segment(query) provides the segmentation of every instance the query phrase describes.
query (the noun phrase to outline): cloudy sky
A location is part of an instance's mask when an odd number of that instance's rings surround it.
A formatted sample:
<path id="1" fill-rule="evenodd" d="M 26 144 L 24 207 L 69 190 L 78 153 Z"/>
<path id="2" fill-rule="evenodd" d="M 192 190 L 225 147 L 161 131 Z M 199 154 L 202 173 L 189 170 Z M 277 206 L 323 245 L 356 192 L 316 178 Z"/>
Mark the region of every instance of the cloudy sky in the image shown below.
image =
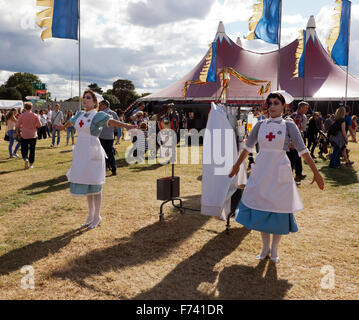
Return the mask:
<path id="1" fill-rule="evenodd" d="M 83 88 L 94 82 L 105 90 L 111 88 L 114 81 L 121 78 L 132 80 L 138 92 L 154 92 L 165 87 L 183 76 L 195 66 L 206 53 L 209 44 L 214 38 L 220 21 L 223 21 L 228 36 L 234 41 L 240 36 L 244 48 L 261 52 L 275 50 L 276 46 L 267 44 L 260 40 L 247 41 L 242 38 L 248 33 L 248 20 L 252 13 L 252 6 L 257 0 L 102 0 L 81 0 L 81 34 L 82 84 Z M 42 81 L 46 83 L 53 98 L 65 99 L 78 94 L 78 41 L 52 38 L 41 41 L 41 29 L 35 24 L 35 14 L 44 8 L 36 6 L 36 0 L 0 0 L 2 18 L 0 22 L 0 85 L 4 83 L 13 72 L 30 72 L 39 76 Z M 335 0 L 283 0 L 282 35 L 282 47 L 298 37 L 298 30 L 304 29 L 311 14 L 315 16 L 318 35 L 324 46 L 331 26 L 331 18 L 335 4 Z M 359 77 L 359 0 L 352 0 L 352 8 L 350 71 L 354 76 Z"/>

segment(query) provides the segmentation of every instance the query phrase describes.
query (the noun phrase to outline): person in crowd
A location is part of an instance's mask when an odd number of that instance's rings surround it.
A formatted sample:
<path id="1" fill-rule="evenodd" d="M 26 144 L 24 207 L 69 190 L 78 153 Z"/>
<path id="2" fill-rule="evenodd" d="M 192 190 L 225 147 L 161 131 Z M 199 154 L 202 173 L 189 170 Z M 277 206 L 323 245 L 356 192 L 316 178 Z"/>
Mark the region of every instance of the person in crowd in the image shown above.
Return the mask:
<path id="1" fill-rule="evenodd" d="M 307 120 L 306 113 L 308 112 L 309 104 L 304 101 L 299 102 L 297 111 L 292 114 L 291 117 L 294 121 L 302 135 L 304 141 L 304 131 L 307 126 Z M 287 154 L 290 160 L 292 168 L 295 170 L 295 181 L 299 183 L 302 180 L 306 178 L 306 175 L 303 175 L 303 171 L 302 160 L 297 151 L 295 147 L 291 145 Z"/>
<path id="2" fill-rule="evenodd" d="M 115 129 L 115 133 L 116 143 L 114 144 L 119 145 L 120 143 L 120 139 L 124 140 L 124 131 L 122 127 L 118 127 Z M 120 109 L 117 113 L 117 114 L 119 121 L 124 122 L 124 114 Z"/>
<path id="3" fill-rule="evenodd" d="M 330 114 L 328 114 L 324 122 L 324 132 L 327 133 L 329 129 L 329 127 L 333 124 L 332 115 Z"/>
<path id="4" fill-rule="evenodd" d="M 307 146 L 310 151 L 311 156 L 314 160 L 316 158 L 314 154 L 315 149 L 318 143 L 318 136 L 319 132 L 318 123 L 319 114 L 316 112 L 314 112 L 312 117 L 309 119 L 307 132 L 307 136 L 308 142 Z"/>
<path id="5" fill-rule="evenodd" d="M 35 150 L 37 139 L 37 128 L 41 128 L 41 123 L 38 116 L 35 115 L 32 111 L 33 106 L 31 102 L 26 102 L 24 105 L 25 112 L 20 115 L 17 121 L 16 126 L 17 135 L 21 134 L 21 151 L 22 157 L 25 163 L 25 169 L 33 168 L 33 165 L 35 161 Z"/>
<path id="6" fill-rule="evenodd" d="M 71 137 L 72 145 L 74 145 L 75 128 L 74 126 L 70 126 L 66 128 L 66 134 L 67 132 L 66 141 L 66 146 L 68 146 L 70 137 Z M 65 119 L 65 123 L 69 121 L 73 116 L 73 114 L 72 110 L 68 110 L 66 113 Z"/>
<path id="7" fill-rule="evenodd" d="M 298 227 L 293 213 L 303 210 L 303 205 L 295 183 L 293 177 L 289 160 L 286 155 L 290 140 L 311 169 L 314 175 L 312 183 L 316 182 L 320 189 L 324 190 L 324 181 L 318 170 L 305 145 L 298 127 L 290 120 L 284 120 L 282 116 L 286 99 L 279 93 L 270 93 L 266 100 L 270 118 L 258 122 L 252 130 L 244 148 L 229 174 L 230 178 L 238 174 L 240 165 L 253 149 L 258 140 L 260 148 L 240 202 L 236 210 L 235 221 L 250 229 L 260 231 L 262 239 L 262 251 L 256 258 L 262 260 L 268 257 L 275 263 L 279 262 L 278 246 L 282 235 L 298 231 Z M 271 234 L 274 235 L 270 246 Z"/>
<path id="8" fill-rule="evenodd" d="M 13 108 L 7 114 L 5 118 L 6 123 L 7 127 L 7 133 L 9 137 L 9 145 L 8 149 L 10 158 L 19 158 L 17 152 L 21 144 L 19 144 L 21 143 L 17 140 L 15 132 L 16 133 L 15 129 L 17 120 L 16 116 L 17 112 L 17 110 Z M 15 141 L 17 142 L 14 150 L 12 150 Z"/>
<path id="9" fill-rule="evenodd" d="M 48 104 L 46 112 L 47 122 L 46 131 L 49 138 L 51 137 L 51 130 L 52 132 L 51 124 L 51 120 L 52 112 L 50 104 L 49 106 Z"/>
<path id="10" fill-rule="evenodd" d="M 60 109 L 60 105 L 58 104 L 55 105 L 55 109 L 52 113 L 51 117 L 52 135 L 52 140 L 51 147 L 53 147 L 55 146 L 55 138 L 57 133 L 57 143 L 56 145 L 59 146 L 60 142 L 60 130 L 56 129 L 58 124 L 61 124 L 63 121 L 63 113 Z"/>
<path id="11" fill-rule="evenodd" d="M 40 110 L 39 117 L 41 124 L 41 126 L 38 132 L 38 139 L 46 139 L 47 135 L 46 134 L 47 121 L 47 117 L 44 110 Z"/>
<path id="12" fill-rule="evenodd" d="M 63 125 L 59 124 L 57 128 L 62 130 L 72 125 L 74 126 L 78 134 L 75 146 L 73 152 L 73 158 L 71 167 L 67 173 L 67 177 L 70 182 L 70 194 L 77 196 L 86 196 L 88 203 L 88 218 L 81 226 L 91 229 L 96 228 L 102 220 L 100 213 L 102 198 L 102 186 L 105 181 L 105 153 L 98 138 L 103 128 L 108 126 L 117 127 L 123 127 L 130 130 L 138 127 L 112 119 L 109 114 L 101 111 L 97 113 L 98 104 L 97 97 L 93 91 L 88 89 L 83 92 L 82 101 L 83 111 L 76 112 L 76 115 Z"/>
<path id="13" fill-rule="evenodd" d="M 113 146 L 114 140 L 114 132 L 115 128 L 112 126 L 104 127 L 101 132 L 99 136 L 100 142 L 107 155 L 106 163 L 111 172 L 113 176 L 116 176 L 116 170 L 117 168 L 115 156 L 115 150 Z M 109 115 L 111 119 L 119 120 L 116 113 L 110 109 L 110 103 L 108 100 L 104 100 L 99 103 L 99 110 Z"/>
<path id="14" fill-rule="evenodd" d="M 136 114 L 140 111 L 143 112 L 145 108 L 145 103 L 143 102 L 141 102 L 138 106 L 131 114 L 131 115 L 135 115 Z"/>
<path id="15" fill-rule="evenodd" d="M 348 160 L 346 149 L 346 145 L 348 142 L 348 138 L 347 134 L 346 129 L 345 115 L 346 111 L 344 107 L 341 107 L 336 110 L 334 123 L 329 127 L 328 133 L 328 137 L 333 147 L 333 150 L 330 161 L 329 168 L 340 168 L 340 158 L 342 153 L 345 160 L 347 167 L 354 163 Z"/>
<path id="16" fill-rule="evenodd" d="M 357 117 L 358 116 L 354 115 L 352 117 L 352 138 L 351 142 L 357 143 L 356 136 L 357 130 L 358 128 Z"/>

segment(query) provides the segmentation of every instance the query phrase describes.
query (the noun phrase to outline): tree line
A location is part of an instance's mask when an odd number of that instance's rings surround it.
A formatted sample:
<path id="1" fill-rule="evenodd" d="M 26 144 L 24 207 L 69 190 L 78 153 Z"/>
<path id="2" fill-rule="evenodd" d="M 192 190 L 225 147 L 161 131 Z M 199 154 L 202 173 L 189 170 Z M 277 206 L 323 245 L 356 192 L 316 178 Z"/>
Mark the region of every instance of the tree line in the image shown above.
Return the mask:
<path id="1" fill-rule="evenodd" d="M 121 79 L 117 79 L 113 84 L 112 88 L 104 92 L 102 88 L 96 83 L 89 84 L 88 88 L 101 95 L 110 102 L 112 108 L 119 108 L 124 109 L 139 98 L 149 95 L 151 93 L 145 93 L 141 95 L 136 92 L 135 87 L 131 80 Z M 33 89 L 33 83 L 41 83 L 39 77 L 31 73 L 22 73 L 18 72 L 10 76 L 4 84 L 0 86 L 0 99 L 9 100 L 21 100 L 26 101 L 26 96 L 34 96 L 36 90 Z M 48 90 L 44 98 L 48 102 L 52 102 L 51 94 Z M 79 101 L 79 97 L 77 95 L 76 97 L 70 98 L 64 101 Z"/>

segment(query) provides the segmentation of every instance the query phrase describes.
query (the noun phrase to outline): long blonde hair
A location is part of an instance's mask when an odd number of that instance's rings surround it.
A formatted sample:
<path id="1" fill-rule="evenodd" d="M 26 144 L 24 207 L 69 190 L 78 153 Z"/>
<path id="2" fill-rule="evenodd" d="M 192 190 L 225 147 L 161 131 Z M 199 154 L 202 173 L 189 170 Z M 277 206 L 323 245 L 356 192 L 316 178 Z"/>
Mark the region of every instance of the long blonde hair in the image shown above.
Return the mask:
<path id="1" fill-rule="evenodd" d="M 345 117 L 346 112 L 345 107 L 341 107 L 337 109 L 335 113 L 335 121 L 337 121 L 341 119 L 344 119 Z"/>

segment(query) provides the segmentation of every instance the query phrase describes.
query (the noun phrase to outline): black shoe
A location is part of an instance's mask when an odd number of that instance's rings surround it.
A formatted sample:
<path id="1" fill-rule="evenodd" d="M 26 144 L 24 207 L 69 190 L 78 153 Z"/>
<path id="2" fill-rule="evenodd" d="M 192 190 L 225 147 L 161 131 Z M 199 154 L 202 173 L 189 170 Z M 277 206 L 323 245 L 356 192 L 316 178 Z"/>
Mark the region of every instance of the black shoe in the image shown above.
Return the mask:
<path id="1" fill-rule="evenodd" d="M 296 175 L 295 177 L 295 181 L 300 181 L 306 178 L 306 175 Z"/>
<path id="2" fill-rule="evenodd" d="M 116 176 L 117 175 L 116 172 L 112 172 L 111 176 Z"/>

